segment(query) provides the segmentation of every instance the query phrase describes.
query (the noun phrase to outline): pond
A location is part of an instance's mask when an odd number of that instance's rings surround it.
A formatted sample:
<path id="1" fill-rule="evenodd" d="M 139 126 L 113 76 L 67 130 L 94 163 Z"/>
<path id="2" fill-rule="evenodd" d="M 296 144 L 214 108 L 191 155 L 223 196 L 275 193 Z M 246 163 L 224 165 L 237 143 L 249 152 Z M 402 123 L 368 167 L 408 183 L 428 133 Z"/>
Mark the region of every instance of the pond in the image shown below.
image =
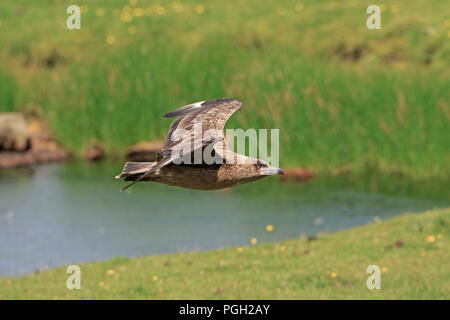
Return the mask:
<path id="1" fill-rule="evenodd" d="M 151 183 L 138 183 L 128 192 L 119 192 L 124 183 L 113 178 L 121 169 L 121 163 L 90 164 L 73 162 L 64 164 L 44 165 L 30 168 L 0 171 L 0 276 L 14 276 L 56 266 L 106 259 L 117 256 L 129 257 L 209 249 L 241 245 L 250 245 L 250 239 L 254 237 L 260 242 L 276 241 L 344 229 L 407 212 L 418 212 L 433 208 L 449 206 L 447 181 L 413 182 L 400 177 L 386 177 L 375 175 L 361 177 L 347 176 L 314 179 L 306 183 L 289 182 L 283 184 L 276 176 L 227 190 L 215 191 L 195 191 Z M 271 232 L 266 231 L 266 225 L 273 225 L 275 229 Z"/>

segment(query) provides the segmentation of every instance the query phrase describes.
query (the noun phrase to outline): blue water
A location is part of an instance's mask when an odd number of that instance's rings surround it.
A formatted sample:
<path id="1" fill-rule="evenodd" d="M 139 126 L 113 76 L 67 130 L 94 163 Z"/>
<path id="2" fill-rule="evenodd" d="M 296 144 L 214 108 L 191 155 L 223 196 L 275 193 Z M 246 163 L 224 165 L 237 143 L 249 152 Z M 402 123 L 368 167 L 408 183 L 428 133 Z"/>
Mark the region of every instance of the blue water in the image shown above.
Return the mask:
<path id="1" fill-rule="evenodd" d="M 432 208 L 448 206 L 447 186 L 443 187 L 434 182 L 427 184 L 408 181 L 401 178 L 359 177 L 338 177 L 312 180 L 307 183 L 281 183 L 277 177 L 271 177 L 229 190 L 217 191 L 194 191 L 152 183 L 139 183 L 129 192 L 118 192 L 124 183 L 112 178 L 121 170 L 121 164 L 88 165 L 83 163 L 38 166 L 32 169 L 23 169 L 0 171 L 0 275 L 14 276 L 52 267 L 120 256 L 129 257 L 185 251 L 200 250 L 239 245 L 248 245 L 250 238 L 257 237 L 259 242 L 280 240 L 349 228 L 406 212 L 417 212 Z M 270 224 L 274 226 L 274 232 L 266 232 L 265 227 Z"/>

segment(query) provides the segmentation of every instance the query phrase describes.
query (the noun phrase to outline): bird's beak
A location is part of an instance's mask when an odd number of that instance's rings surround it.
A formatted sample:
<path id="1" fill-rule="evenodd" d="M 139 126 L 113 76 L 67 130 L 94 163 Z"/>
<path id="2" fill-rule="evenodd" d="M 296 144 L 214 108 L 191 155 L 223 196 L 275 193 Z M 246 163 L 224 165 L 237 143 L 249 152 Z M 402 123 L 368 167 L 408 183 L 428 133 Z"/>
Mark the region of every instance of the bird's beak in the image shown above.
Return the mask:
<path id="1" fill-rule="evenodd" d="M 261 175 L 268 175 L 266 176 L 273 175 L 283 175 L 284 173 L 282 169 L 280 168 L 269 166 L 271 167 L 265 168 L 261 168 L 260 171 Z"/>

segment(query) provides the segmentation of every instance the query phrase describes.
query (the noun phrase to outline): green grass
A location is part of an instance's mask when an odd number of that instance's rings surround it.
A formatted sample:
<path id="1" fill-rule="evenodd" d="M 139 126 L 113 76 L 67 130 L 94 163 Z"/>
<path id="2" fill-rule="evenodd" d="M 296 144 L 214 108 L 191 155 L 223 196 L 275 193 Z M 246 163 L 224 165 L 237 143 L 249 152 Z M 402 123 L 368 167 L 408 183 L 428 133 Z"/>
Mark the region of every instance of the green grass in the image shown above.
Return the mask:
<path id="1" fill-rule="evenodd" d="M 16 85 L 14 79 L 10 75 L 5 73 L 0 70 L 0 112 L 8 111 L 13 111 L 15 106 L 14 96 L 16 89 Z"/>
<path id="2" fill-rule="evenodd" d="M 450 243 L 450 209 L 428 211 L 420 214 L 408 214 L 345 231 L 319 236 L 316 241 L 309 242 L 305 239 L 294 239 L 276 243 L 265 243 L 252 246 L 190 253 L 183 253 L 136 258 L 117 258 L 102 262 L 94 262 L 80 265 L 82 275 L 81 290 L 67 290 L 65 284 L 67 275 L 65 268 L 56 268 L 42 273 L 15 278 L 0 279 L 0 299 L 7 299 L 450 299 L 450 258 L 448 254 Z M 366 288 L 366 270 L 369 265 L 377 265 L 382 269 L 380 290 L 370 290 Z M 394 246 L 399 239 L 403 242 L 403 246 Z"/>
<path id="3" fill-rule="evenodd" d="M 190 102 L 230 95 L 243 101 L 245 106 L 227 123 L 227 128 L 280 128 L 280 160 L 282 166 L 305 166 L 322 174 L 350 163 L 356 171 L 402 172 L 414 177 L 448 176 L 450 142 L 447 136 L 449 116 L 449 33 L 448 3 L 444 1 L 387 1 L 383 3 L 382 30 L 370 31 L 365 27 L 366 9 L 371 1 L 245 1 L 208 1 L 200 5 L 198 1 L 182 1 L 182 12 L 178 2 L 139 1 L 134 8 L 125 1 L 88 1 L 87 12 L 82 14 L 82 29 L 69 31 L 65 27 L 65 9 L 71 2 L 46 0 L 34 5 L 24 1 L 0 4 L 1 57 L 0 66 L 14 76 L 17 89 L 13 93 L 15 108 L 39 114 L 47 118 L 57 140 L 78 156 L 90 145 L 100 140 L 110 156 L 123 156 L 127 147 L 139 140 L 163 139 L 171 121 L 160 118 L 164 112 Z M 143 7 L 144 16 L 134 15 L 132 21 L 126 23 L 127 11 Z M 13 89 L 1 89 L 0 94 L 9 98 Z M 136 34 L 128 34 L 130 25 L 136 28 Z M 99 8 L 105 11 L 101 18 L 96 13 Z"/>

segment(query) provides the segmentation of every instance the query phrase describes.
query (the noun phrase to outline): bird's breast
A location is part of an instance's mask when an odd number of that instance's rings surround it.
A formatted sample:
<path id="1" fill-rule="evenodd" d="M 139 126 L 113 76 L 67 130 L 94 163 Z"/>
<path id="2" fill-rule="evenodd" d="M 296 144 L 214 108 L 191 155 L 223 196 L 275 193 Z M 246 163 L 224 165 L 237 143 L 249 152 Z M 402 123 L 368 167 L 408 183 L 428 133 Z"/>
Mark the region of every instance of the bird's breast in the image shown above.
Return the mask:
<path id="1" fill-rule="evenodd" d="M 230 165 L 222 164 L 224 165 L 213 165 L 209 166 L 195 165 L 169 165 L 160 169 L 158 173 L 150 180 L 174 186 L 178 186 L 187 188 L 205 190 L 213 190 L 231 187 L 242 183 L 247 182 L 245 178 L 237 167 Z"/>

